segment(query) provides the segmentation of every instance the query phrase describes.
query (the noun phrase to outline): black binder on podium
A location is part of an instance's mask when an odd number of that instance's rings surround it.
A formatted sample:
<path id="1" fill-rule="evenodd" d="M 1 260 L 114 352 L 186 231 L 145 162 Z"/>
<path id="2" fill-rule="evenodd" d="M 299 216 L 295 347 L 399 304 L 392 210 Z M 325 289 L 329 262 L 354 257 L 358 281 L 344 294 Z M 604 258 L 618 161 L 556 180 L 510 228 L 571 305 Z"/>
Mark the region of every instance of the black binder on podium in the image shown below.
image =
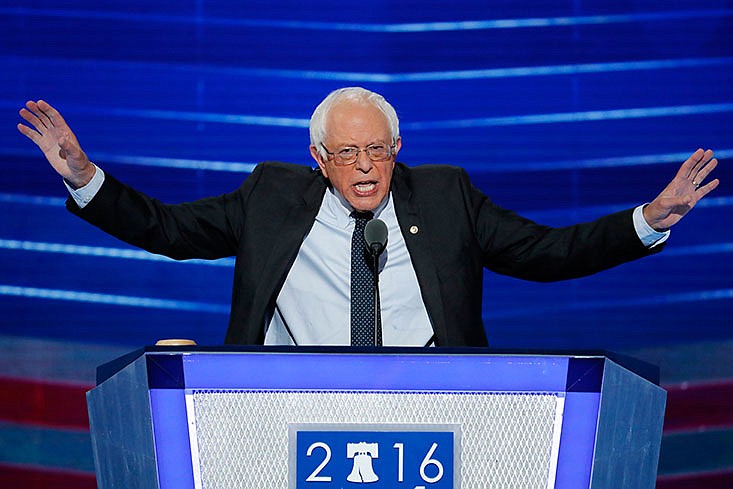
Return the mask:
<path id="1" fill-rule="evenodd" d="M 223 489 L 406 488 L 410 489 L 485 488 L 547 489 L 552 488 L 654 488 L 666 394 L 640 364 L 603 354 L 499 353 L 487 350 L 304 348 L 174 348 L 148 347 L 99 368 L 97 387 L 87 393 L 92 440 L 99 488 Z"/>

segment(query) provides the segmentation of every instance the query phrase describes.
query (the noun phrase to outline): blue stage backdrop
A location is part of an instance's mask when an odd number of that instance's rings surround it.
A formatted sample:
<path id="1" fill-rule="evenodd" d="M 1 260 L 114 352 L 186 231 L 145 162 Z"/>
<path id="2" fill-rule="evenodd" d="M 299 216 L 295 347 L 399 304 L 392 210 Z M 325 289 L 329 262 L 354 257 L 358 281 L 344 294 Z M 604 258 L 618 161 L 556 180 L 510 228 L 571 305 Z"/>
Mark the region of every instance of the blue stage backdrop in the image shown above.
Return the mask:
<path id="1" fill-rule="evenodd" d="M 395 105 L 402 122 L 403 148 L 399 159 L 409 165 L 444 163 L 465 167 L 476 185 L 498 203 L 551 226 L 570 224 L 650 201 L 674 175 L 680 163 L 697 147 L 712 148 L 719 158 L 720 187 L 674 229 L 664 253 L 588 278 L 556 284 L 534 284 L 486 273 L 483 316 L 491 345 L 504 348 L 618 349 L 644 351 L 714 351 L 733 342 L 733 231 L 731 227 L 733 132 L 733 7 L 725 0 L 664 1 L 612 0 L 398 2 L 145 0 L 6 0 L 0 7 L 0 289 L 0 334 L 11 344 L 19 340 L 66 345 L 93 344 L 125 349 L 168 337 L 188 337 L 208 346 L 222 343 L 227 326 L 233 260 L 176 262 L 133 249 L 80 221 L 64 210 L 65 190 L 38 150 L 14 129 L 25 100 L 43 98 L 63 112 L 91 159 L 111 174 L 166 202 L 179 202 L 231 191 L 264 159 L 309 164 L 307 124 L 313 108 L 331 89 L 356 84 L 382 93 Z M 731 464 L 701 465 L 687 472 L 731 470 Z M 700 359 L 687 357 L 670 368 L 684 369 Z M 89 465 L 59 466 L 89 472 Z M 678 465 L 667 461 L 672 479 Z M 721 436 L 733 447 L 729 430 Z"/>

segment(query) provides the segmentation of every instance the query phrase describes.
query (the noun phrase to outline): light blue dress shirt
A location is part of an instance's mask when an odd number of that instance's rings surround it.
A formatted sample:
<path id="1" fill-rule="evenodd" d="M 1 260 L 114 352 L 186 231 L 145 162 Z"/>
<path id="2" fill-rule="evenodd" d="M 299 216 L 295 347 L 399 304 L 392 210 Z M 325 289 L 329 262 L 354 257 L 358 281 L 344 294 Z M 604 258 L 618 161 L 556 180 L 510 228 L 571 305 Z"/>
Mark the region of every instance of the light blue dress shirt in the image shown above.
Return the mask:
<path id="1" fill-rule="evenodd" d="M 351 207 L 334 189 L 327 189 L 313 227 L 304 240 L 293 265 L 277 298 L 275 313 L 267 325 L 265 345 L 291 344 L 304 345 L 350 345 L 350 304 L 351 240 L 355 225 Z M 380 257 L 380 270 L 379 277 L 383 346 L 424 346 L 431 343 L 433 331 L 406 245 L 400 230 L 391 195 L 374 211 L 375 217 L 384 221 L 388 229 L 387 247 Z"/>

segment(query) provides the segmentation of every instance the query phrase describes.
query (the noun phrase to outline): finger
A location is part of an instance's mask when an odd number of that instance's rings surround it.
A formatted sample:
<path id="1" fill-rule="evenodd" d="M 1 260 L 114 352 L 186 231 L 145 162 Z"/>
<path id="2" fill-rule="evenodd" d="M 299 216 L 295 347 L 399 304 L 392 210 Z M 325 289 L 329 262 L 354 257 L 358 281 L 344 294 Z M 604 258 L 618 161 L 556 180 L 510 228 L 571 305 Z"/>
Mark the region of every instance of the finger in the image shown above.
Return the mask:
<path id="1" fill-rule="evenodd" d="M 30 124 L 34 126 L 39 133 L 43 133 L 47 128 L 38 118 L 34 113 L 24 108 L 19 111 L 20 116 L 26 121 Z"/>
<path id="2" fill-rule="evenodd" d="M 697 189 L 696 192 L 697 200 L 701 199 L 716 188 L 718 187 L 719 183 L 719 179 L 715 179 L 707 184 Z"/>
<path id="3" fill-rule="evenodd" d="M 691 172 L 691 178 L 695 179 L 696 174 L 712 159 L 713 155 L 713 151 L 708 149 L 704 153 L 701 159 L 696 163 Z M 699 183 L 701 180 L 695 180 Z"/>
<path id="4" fill-rule="evenodd" d="M 688 158 L 681 166 L 678 172 L 677 176 L 684 178 L 690 178 L 692 170 L 699 161 L 704 155 L 704 151 L 701 147 L 693 153 Z"/>
<path id="5" fill-rule="evenodd" d="M 697 185 L 701 185 L 713 170 L 717 167 L 718 160 L 714 158 L 706 162 L 705 166 L 701 168 L 693 178 L 693 183 Z"/>
<path id="6" fill-rule="evenodd" d="M 59 112 L 52 106 L 44 100 L 39 100 L 38 105 L 39 109 L 46 115 L 54 126 L 59 127 L 67 126 L 66 122 Z"/>
<path id="7" fill-rule="evenodd" d="M 17 128 L 23 135 L 27 137 L 36 144 L 40 146 L 40 144 L 42 137 L 38 132 L 22 124 L 18 123 Z"/>
<path id="8" fill-rule="evenodd" d="M 26 106 L 27 110 L 37 118 L 40 123 L 45 127 L 49 126 L 48 125 L 42 112 L 39 108 L 36 102 L 32 101 L 27 101 Z"/>
<path id="9" fill-rule="evenodd" d="M 48 115 L 39 104 L 41 101 L 36 102 L 32 102 L 26 105 L 32 111 L 46 127 L 51 128 L 53 127 L 53 123 Z"/>
<path id="10" fill-rule="evenodd" d="M 54 126 L 53 122 L 50 117 L 47 111 L 50 106 L 46 103 L 44 103 L 46 111 L 42 105 L 41 105 L 43 101 L 40 99 L 36 105 L 38 112 L 38 116 L 42 121 L 45 124 L 50 127 Z"/>

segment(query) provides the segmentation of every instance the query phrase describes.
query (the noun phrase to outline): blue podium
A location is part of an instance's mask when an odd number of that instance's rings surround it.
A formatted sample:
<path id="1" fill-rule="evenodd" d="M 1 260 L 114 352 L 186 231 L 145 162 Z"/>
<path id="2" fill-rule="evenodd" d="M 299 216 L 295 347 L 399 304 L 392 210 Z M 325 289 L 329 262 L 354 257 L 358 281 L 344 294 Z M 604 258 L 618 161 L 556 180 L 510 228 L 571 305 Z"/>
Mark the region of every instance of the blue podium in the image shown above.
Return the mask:
<path id="1" fill-rule="evenodd" d="M 439 349 L 369 349 L 164 348 L 157 347 L 140 350 L 98 369 L 98 385 L 87 394 L 93 447 L 99 488 L 223 489 L 232 488 L 282 489 L 381 488 L 435 489 L 454 488 L 578 489 L 583 488 L 654 488 L 659 453 L 666 393 L 638 368 L 612 356 L 585 354 L 497 353 L 480 349 L 446 351 Z"/>

